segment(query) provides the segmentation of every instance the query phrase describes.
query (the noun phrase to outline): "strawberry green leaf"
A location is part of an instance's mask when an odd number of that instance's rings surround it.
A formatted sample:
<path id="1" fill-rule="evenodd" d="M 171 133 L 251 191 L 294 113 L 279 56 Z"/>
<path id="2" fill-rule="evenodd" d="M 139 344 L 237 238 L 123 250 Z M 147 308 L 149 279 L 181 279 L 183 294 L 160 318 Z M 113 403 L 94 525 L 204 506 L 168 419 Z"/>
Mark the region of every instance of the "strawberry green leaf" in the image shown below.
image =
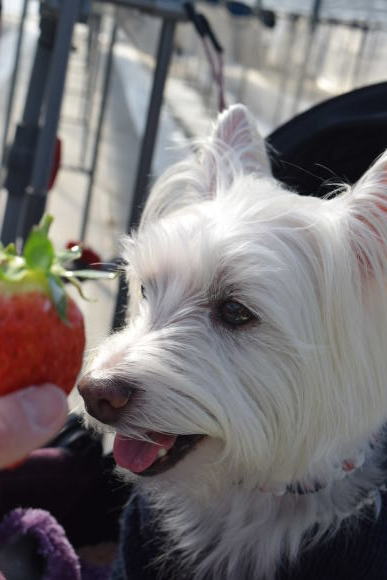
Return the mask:
<path id="1" fill-rule="evenodd" d="M 41 219 L 40 224 L 33 229 L 36 231 L 40 231 L 44 236 L 48 237 L 49 230 L 54 219 L 53 216 L 49 215 L 50 214 L 45 214 Z"/>
<path id="2" fill-rule="evenodd" d="M 22 255 L 18 255 L 14 244 L 4 247 L 0 242 L 0 280 L 2 284 L 15 284 L 15 289 L 20 282 L 19 288 L 23 291 L 35 288 L 48 293 L 61 319 L 66 322 L 67 301 L 63 279 L 72 283 L 78 290 L 81 296 L 85 298 L 80 283 L 80 279 L 113 279 L 117 275 L 113 272 L 88 269 L 73 271 L 69 269 L 74 262 L 82 256 L 82 248 L 74 243 L 72 247 L 56 254 L 53 245 L 48 236 L 49 230 L 53 220 L 52 216 L 46 214 L 37 226 L 33 228 L 25 243 Z"/>
<path id="3" fill-rule="evenodd" d="M 52 273 L 48 273 L 47 278 L 48 278 L 49 290 L 51 298 L 62 321 L 67 322 L 67 317 L 66 315 L 67 311 L 67 299 L 65 289 L 63 284 L 60 278 Z"/>
<path id="4" fill-rule="evenodd" d="M 57 261 L 61 264 L 63 265 L 67 263 L 71 262 L 80 258 L 82 254 L 82 249 L 78 246 L 73 246 L 72 248 L 65 250 L 62 251 L 57 253 Z"/>
<path id="5" fill-rule="evenodd" d="M 51 241 L 46 237 L 45 233 L 37 229 L 32 231 L 28 238 L 24 247 L 23 253 L 27 266 L 32 269 L 36 269 L 48 271 L 53 263 L 55 256 L 55 252 Z"/>
<path id="6" fill-rule="evenodd" d="M 0 265 L 8 263 L 14 257 L 17 255 L 16 248 L 14 244 L 10 244 L 6 247 L 4 247 L 0 242 Z"/>
<path id="7" fill-rule="evenodd" d="M 3 278 L 12 281 L 17 281 L 22 279 L 25 273 L 25 261 L 22 257 L 18 256 L 8 256 L 3 261 L 0 257 L 0 270 Z"/>
<path id="8" fill-rule="evenodd" d="M 81 270 L 66 270 L 64 276 L 67 278 L 74 278 L 74 277 L 82 279 L 98 280 L 109 279 L 113 279 L 117 277 L 118 273 L 100 270 L 86 269 Z"/>
<path id="9" fill-rule="evenodd" d="M 89 299 L 84 293 L 81 284 L 77 278 L 73 277 L 69 277 L 65 279 L 76 288 L 78 292 L 81 297 L 82 298 L 88 302 L 92 302 L 94 300 Z"/>
<path id="10" fill-rule="evenodd" d="M 3 250 L 6 255 L 11 256 L 16 256 L 17 254 L 17 252 L 16 247 L 14 243 L 9 243 L 4 249 L 3 245 L 0 249 L 0 251 Z"/>

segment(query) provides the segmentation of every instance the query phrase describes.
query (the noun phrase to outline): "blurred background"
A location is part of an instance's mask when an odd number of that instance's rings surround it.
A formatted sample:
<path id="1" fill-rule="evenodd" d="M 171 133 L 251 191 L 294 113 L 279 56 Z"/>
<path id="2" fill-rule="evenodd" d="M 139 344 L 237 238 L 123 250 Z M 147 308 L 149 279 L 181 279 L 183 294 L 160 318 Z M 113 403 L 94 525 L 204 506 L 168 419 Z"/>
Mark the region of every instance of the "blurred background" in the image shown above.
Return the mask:
<path id="1" fill-rule="evenodd" d="M 211 1 L 196 3 L 196 10 L 204 14 L 223 49 L 222 55 L 203 41 L 179 2 L 139 1 L 79 2 L 68 53 L 68 62 L 56 136 L 60 143 L 59 170 L 52 186 L 46 185 L 47 209 L 56 217 L 52 232 L 57 246 L 80 239 L 97 252 L 103 262 L 110 262 L 118 256 L 121 236 L 129 230 L 136 187 L 147 191 L 150 182 L 169 165 L 181 157 L 191 138 L 205 137 L 217 115 L 219 84 L 210 67 L 224 64 L 224 92 L 227 103 L 242 102 L 250 108 L 264 137 L 299 113 L 320 102 L 359 87 L 387 80 L 387 0 L 257 0 L 253 2 Z M 0 43 L 0 126 L 3 189 L 0 198 L 0 218 L 4 228 L 4 217 L 9 197 L 10 152 L 14 143 L 16 127 L 22 123 L 28 94 L 37 89 L 47 63 L 40 62 L 41 72 L 32 76 L 43 13 L 58 25 L 64 3 L 67 7 L 75 0 L 2 0 Z M 117 292 L 117 281 L 85 283 L 85 292 L 93 300 L 83 305 L 87 326 L 88 346 L 90 350 L 111 330 Z M 51 113 L 46 99 L 37 118 L 40 126 L 49 121 Z M 148 132 L 148 146 L 143 141 L 145 127 Z M 23 146 L 16 157 L 23 162 Z M 16 163 L 14 182 L 21 166 Z M 149 101 L 154 83 L 153 104 Z"/>

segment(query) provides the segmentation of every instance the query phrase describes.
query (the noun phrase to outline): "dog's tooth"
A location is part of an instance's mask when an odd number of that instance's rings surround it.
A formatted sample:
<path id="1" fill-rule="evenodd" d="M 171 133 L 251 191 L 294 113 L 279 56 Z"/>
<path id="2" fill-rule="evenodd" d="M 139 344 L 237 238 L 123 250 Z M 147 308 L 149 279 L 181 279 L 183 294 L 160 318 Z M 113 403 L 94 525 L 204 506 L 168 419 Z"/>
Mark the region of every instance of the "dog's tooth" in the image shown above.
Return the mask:
<path id="1" fill-rule="evenodd" d="M 167 453 L 167 450 L 164 448 L 160 448 L 158 452 L 158 457 L 161 458 L 165 457 Z"/>

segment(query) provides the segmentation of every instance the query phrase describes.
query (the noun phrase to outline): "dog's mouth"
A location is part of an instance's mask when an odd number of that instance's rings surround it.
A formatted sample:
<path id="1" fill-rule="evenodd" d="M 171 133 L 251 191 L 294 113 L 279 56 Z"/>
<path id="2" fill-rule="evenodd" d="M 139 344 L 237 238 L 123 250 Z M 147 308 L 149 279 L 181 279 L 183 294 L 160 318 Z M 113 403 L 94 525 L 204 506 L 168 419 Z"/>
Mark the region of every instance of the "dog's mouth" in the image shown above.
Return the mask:
<path id="1" fill-rule="evenodd" d="M 175 465 L 191 451 L 195 448 L 198 443 L 205 436 L 201 435 L 170 435 L 153 432 L 148 432 L 149 441 L 139 440 L 127 437 L 117 434 L 113 446 L 113 453 L 116 463 L 120 466 L 142 476 L 152 476 L 157 475 L 166 471 Z"/>

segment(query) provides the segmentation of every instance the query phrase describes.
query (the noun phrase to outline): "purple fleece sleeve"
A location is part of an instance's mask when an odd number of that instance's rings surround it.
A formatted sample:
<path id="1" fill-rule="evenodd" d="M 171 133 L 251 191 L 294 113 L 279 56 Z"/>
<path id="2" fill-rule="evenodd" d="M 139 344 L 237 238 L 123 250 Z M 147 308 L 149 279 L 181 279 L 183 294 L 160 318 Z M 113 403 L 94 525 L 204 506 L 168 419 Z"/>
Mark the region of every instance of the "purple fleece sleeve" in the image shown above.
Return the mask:
<path id="1" fill-rule="evenodd" d="M 9 513 L 0 524 L 0 545 L 3 546 L 27 535 L 34 538 L 37 548 L 37 552 L 43 559 L 45 563 L 45 569 L 44 580 L 81 580 L 81 573 L 79 559 L 67 538 L 63 529 L 53 517 L 47 511 L 36 509 L 26 509 L 18 508 Z"/>

